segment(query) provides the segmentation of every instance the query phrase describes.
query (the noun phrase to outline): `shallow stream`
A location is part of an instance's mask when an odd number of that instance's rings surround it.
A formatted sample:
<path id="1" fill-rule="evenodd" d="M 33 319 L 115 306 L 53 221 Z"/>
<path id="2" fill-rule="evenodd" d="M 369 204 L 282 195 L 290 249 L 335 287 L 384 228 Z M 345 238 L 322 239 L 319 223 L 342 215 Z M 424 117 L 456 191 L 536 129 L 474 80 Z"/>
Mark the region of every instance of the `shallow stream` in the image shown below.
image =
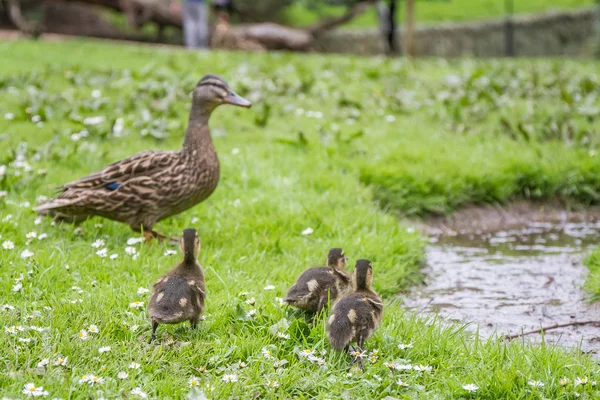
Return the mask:
<path id="1" fill-rule="evenodd" d="M 426 277 L 425 285 L 416 288 L 405 297 L 405 303 L 411 310 L 421 312 L 436 312 L 451 321 L 471 322 L 469 329 L 474 330 L 478 327 L 482 335 L 503 334 L 512 334 L 552 325 L 577 321 L 600 320 L 600 303 L 590 304 L 587 295 L 582 288 L 587 271 L 581 262 L 589 250 L 600 243 L 600 222 L 558 224 L 532 223 L 525 228 L 487 234 L 432 238 L 427 250 L 427 266 L 424 270 Z M 546 341 L 568 347 L 581 346 L 582 351 L 600 353 L 600 323 L 548 330 L 545 335 Z M 541 335 L 526 336 L 527 340 L 540 341 Z"/>

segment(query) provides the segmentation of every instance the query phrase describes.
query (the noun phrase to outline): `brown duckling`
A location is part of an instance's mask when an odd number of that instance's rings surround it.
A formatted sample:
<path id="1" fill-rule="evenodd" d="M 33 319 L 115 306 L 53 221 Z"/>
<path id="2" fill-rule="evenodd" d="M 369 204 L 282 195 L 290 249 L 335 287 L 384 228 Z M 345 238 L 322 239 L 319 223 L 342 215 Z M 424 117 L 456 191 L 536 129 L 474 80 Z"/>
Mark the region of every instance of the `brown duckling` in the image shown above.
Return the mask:
<path id="1" fill-rule="evenodd" d="M 296 282 L 290 289 L 285 300 L 289 304 L 301 309 L 313 312 L 320 312 L 327 303 L 329 298 L 332 302 L 341 295 L 351 290 L 351 280 L 350 276 L 345 269 L 347 259 L 342 248 L 333 248 L 329 250 L 327 258 L 327 266 L 317 267 L 310 268 L 302 273 Z"/>
<path id="2" fill-rule="evenodd" d="M 356 342 L 361 352 L 365 340 L 372 335 L 379 325 L 382 317 L 384 306 L 382 301 L 378 294 L 371 289 L 372 277 L 372 263 L 368 260 L 362 259 L 357 261 L 352 277 L 354 292 L 341 297 L 333 306 L 327 325 L 329 344 L 337 351 L 348 350 L 350 342 Z M 356 355 L 349 367 L 358 360 L 359 364 L 362 370 L 362 355 Z"/>
<path id="3" fill-rule="evenodd" d="M 155 282 L 148 306 L 148 311 L 152 324 L 152 334 L 150 342 L 156 339 L 156 330 L 159 324 L 173 324 L 185 321 L 190 321 L 191 327 L 195 328 L 203 310 L 206 297 L 204 274 L 201 266 L 197 261 L 200 244 L 196 229 L 184 229 L 180 243 L 180 247 L 184 257 L 183 261 L 176 267 Z"/>

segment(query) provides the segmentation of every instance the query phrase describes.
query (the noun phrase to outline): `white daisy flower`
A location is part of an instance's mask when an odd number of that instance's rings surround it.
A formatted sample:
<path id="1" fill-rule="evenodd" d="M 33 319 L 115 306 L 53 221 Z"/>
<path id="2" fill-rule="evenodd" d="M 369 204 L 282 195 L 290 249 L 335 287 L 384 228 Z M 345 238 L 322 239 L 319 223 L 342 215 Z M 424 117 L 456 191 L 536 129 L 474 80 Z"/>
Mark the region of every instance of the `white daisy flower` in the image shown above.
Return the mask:
<path id="1" fill-rule="evenodd" d="M 105 245 L 105 244 L 104 240 L 100 239 L 98 239 L 92 243 L 91 246 L 94 248 L 99 248 Z"/>
<path id="2" fill-rule="evenodd" d="M 16 293 L 20 291 L 22 291 L 21 290 L 23 286 L 21 282 L 18 282 L 12 287 L 12 291 Z"/>
<path id="3" fill-rule="evenodd" d="M 310 235 L 315 231 L 310 227 L 308 227 L 302 231 L 301 234 L 304 235 Z"/>
<path id="4" fill-rule="evenodd" d="M 137 291 L 138 296 L 139 295 L 142 295 L 150 292 L 150 290 L 146 288 L 140 287 L 139 287 Z"/>
<path id="5" fill-rule="evenodd" d="M 49 236 L 45 233 L 43 233 L 38 236 L 38 240 L 40 240 L 40 241 L 45 239 Z"/>
<path id="6" fill-rule="evenodd" d="M 6 334 L 7 333 L 12 335 L 17 333 L 17 328 L 15 326 L 11 326 L 9 327 L 5 327 Z"/>
<path id="7" fill-rule="evenodd" d="M 191 387 L 198 387 L 200 385 L 200 381 L 198 377 L 193 376 L 189 379 L 188 384 Z"/>
<path id="8" fill-rule="evenodd" d="M 68 362 L 68 357 L 59 357 L 54 364 L 55 366 L 59 366 L 66 367 Z"/>
<path id="9" fill-rule="evenodd" d="M 37 217 L 36 219 L 35 217 L 34 224 L 35 225 L 40 225 L 42 223 L 42 219 L 41 217 Z"/>
<path id="10" fill-rule="evenodd" d="M 94 89 L 91 93 L 91 94 L 93 98 L 97 98 L 101 97 L 102 94 L 100 90 L 96 89 Z"/>
<path id="11" fill-rule="evenodd" d="M 461 387 L 466 391 L 471 393 L 476 392 L 479 388 L 477 385 L 473 384 L 466 384 Z"/>
<path id="12" fill-rule="evenodd" d="M 132 361 L 129 365 L 129 368 L 132 369 L 136 369 L 136 370 L 140 368 L 141 367 L 139 363 L 133 362 Z"/>
<path id="13" fill-rule="evenodd" d="M 237 375 L 233 374 L 224 374 L 222 378 L 223 381 L 228 383 L 237 382 L 238 380 L 238 379 Z"/>
<path id="14" fill-rule="evenodd" d="M 103 116 L 97 116 L 93 117 L 89 117 L 84 119 L 83 121 L 84 125 L 95 125 L 100 124 L 105 121 L 105 117 Z"/>
<path id="15" fill-rule="evenodd" d="M 131 390 L 131 394 L 140 398 L 144 399 L 148 398 L 148 395 L 139 387 L 137 387 Z"/>
<path id="16" fill-rule="evenodd" d="M 250 305 L 254 305 L 256 302 L 255 298 L 253 297 L 247 300 L 246 301 L 247 304 Z"/>
<path id="17" fill-rule="evenodd" d="M 256 309 L 252 309 L 248 311 L 246 315 L 247 315 L 248 318 L 254 318 L 257 312 L 257 310 Z"/>
<path id="18" fill-rule="evenodd" d="M 100 384 L 104 383 L 105 379 L 101 377 L 93 375 L 93 376 L 90 377 L 88 382 L 89 382 L 90 385 Z"/>
<path id="19" fill-rule="evenodd" d="M 127 372 L 123 371 L 122 371 L 118 373 L 117 377 L 122 380 L 126 379 L 130 376 L 129 375 Z"/>
<path id="20" fill-rule="evenodd" d="M 44 391 L 42 387 L 36 387 L 33 383 L 29 383 L 25 385 L 24 384 L 24 388 L 21 392 L 29 397 L 44 397 L 48 395 L 48 391 Z"/>
<path id="21" fill-rule="evenodd" d="M 9 112 L 7 112 L 6 114 L 5 112 L 4 118 L 7 120 L 13 120 L 14 118 L 14 114 Z"/>
<path id="22" fill-rule="evenodd" d="M 31 239 L 35 239 L 37 236 L 37 232 L 33 231 L 26 234 L 26 239 L 31 240 Z"/>
<path id="23" fill-rule="evenodd" d="M 90 381 L 91 377 L 87 375 L 83 375 L 79 380 L 78 382 L 81 384 L 84 383 L 88 383 Z"/>
<path id="24" fill-rule="evenodd" d="M 42 368 L 48 365 L 49 363 L 49 359 L 45 358 L 38 362 L 37 366 L 38 368 Z"/>
<path id="25" fill-rule="evenodd" d="M 236 155 L 240 153 L 240 149 L 238 148 L 234 148 L 231 150 L 231 154 L 234 155 Z"/>
<path id="26" fill-rule="evenodd" d="M 99 329 L 97 325 L 91 324 L 88 329 L 89 333 L 95 334 L 99 333 Z"/>
<path id="27" fill-rule="evenodd" d="M 363 358 L 367 355 L 365 351 L 364 351 L 355 350 L 350 352 L 350 355 L 354 357 L 354 358 L 358 358 L 362 359 Z"/>
<path id="28" fill-rule="evenodd" d="M 174 255 L 178 253 L 176 250 L 169 249 L 165 251 L 164 256 L 169 256 Z"/>
<path id="29" fill-rule="evenodd" d="M 129 246 L 128 245 L 125 249 L 126 254 L 131 255 L 135 255 L 137 252 L 136 248 Z"/>
<path id="30" fill-rule="evenodd" d="M 391 115 L 387 115 L 385 118 L 386 122 L 390 122 L 390 123 L 395 121 L 396 120 L 395 116 Z"/>
<path id="31" fill-rule="evenodd" d="M 144 307 L 144 303 L 139 301 L 134 301 L 129 304 L 130 308 L 140 308 Z"/>
<path id="32" fill-rule="evenodd" d="M 282 339 L 286 340 L 290 338 L 290 335 L 286 333 L 282 332 L 277 332 L 277 337 L 281 338 Z"/>
<path id="33" fill-rule="evenodd" d="M 528 385 L 533 387 L 535 388 L 540 387 L 544 387 L 544 383 L 540 381 L 534 380 L 530 380 L 529 382 L 528 380 Z"/>
<path id="34" fill-rule="evenodd" d="M 139 326 L 137 325 L 133 325 L 130 327 L 130 331 L 132 332 L 136 332 L 139 328 Z"/>
<path id="35" fill-rule="evenodd" d="M 140 243 L 144 241 L 144 238 L 140 237 L 132 237 L 127 240 L 127 245 L 131 246 L 135 244 Z"/>
<path id="36" fill-rule="evenodd" d="M 89 336 L 88 337 L 88 332 L 84 329 L 83 329 L 78 332 L 78 337 L 82 340 L 87 340 Z"/>
<path id="37" fill-rule="evenodd" d="M 309 356 L 313 355 L 313 351 L 310 349 L 299 350 L 298 355 L 301 357 L 309 357 Z"/>
<path id="38" fill-rule="evenodd" d="M 5 241 L 2 244 L 3 249 L 7 250 L 11 250 L 15 247 L 13 242 L 9 240 Z"/>
<path id="39" fill-rule="evenodd" d="M 269 360 L 273 358 L 273 355 L 272 355 L 270 350 L 265 347 L 263 347 L 261 351 L 262 355 L 267 359 L 269 359 Z"/>
<path id="40" fill-rule="evenodd" d="M 11 305 L 6 304 L 2 306 L 2 310 L 5 311 L 11 311 L 15 310 L 15 307 Z"/>
<path id="41" fill-rule="evenodd" d="M 582 377 L 584 378 L 577 377 L 574 382 L 575 382 L 576 387 L 578 385 L 586 385 L 588 382 L 588 378 L 586 377 Z"/>
<path id="42" fill-rule="evenodd" d="M 432 370 L 432 367 L 430 366 L 418 365 L 416 365 L 412 368 L 416 371 L 424 372 L 428 372 Z"/>
<path id="43" fill-rule="evenodd" d="M 267 387 L 274 388 L 280 387 L 279 386 L 279 385 L 278 381 L 273 380 L 275 381 L 268 380 L 267 383 Z"/>
<path id="44" fill-rule="evenodd" d="M 97 254 L 98 256 L 103 258 L 107 256 L 108 249 L 106 248 L 104 248 L 96 252 L 96 256 Z"/>
<path id="45" fill-rule="evenodd" d="M 267 285 L 269 286 L 265 286 L 264 289 L 266 291 L 270 291 L 275 289 L 275 286 L 273 285 Z"/>
<path id="46" fill-rule="evenodd" d="M 104 347 L 100 347 L 98 350 L 99 353 L 102 354 L 106 352 L 109 352 L 111 350 L 111 346 L 102 346 Z"/>
<path id="47" fill-rule="evenodd" d="M 559 385 L 563 387 L 568 385 L 569 380 L 567 379 L 569 378 L 564 377 L 559 380 Z"/>
<path id="48" fill-rule="evenodd" d="M 404 371 L 411 370 L 416 367 L 410 364 L 394 364 L 394 368 L 395 370 Z"/>
<path id="49" fill-rule="evenodd" d="M 402 343 L 397 346 L 400 350 L 403 350 L 408 349 L 413 347 L 413 343 L 412 345 L 411 343 L 405 344 Z"/>
<path id="50" fill-rule="evenodd" d="M 114 253 L 115 254 L 111 254 L 109 258 L 112 260 L 116 260 L 114 259 L 118 258 L 118 254 Z"/>
<path id="51" fill-rule="evenodd" d="M 33 257 L 34 253 L 28 249 L 26 249 L 22 251 L 20 255 L 21 258 L 25 259 Z"/>
<path id="52" fill-rule="evenodd" d="M 400 379 L 399 378 L 397 382 L 396 382 L 399 386 L 404 387 L 408 387 L 409 385 L 408 383 L 403 381 Z"/>

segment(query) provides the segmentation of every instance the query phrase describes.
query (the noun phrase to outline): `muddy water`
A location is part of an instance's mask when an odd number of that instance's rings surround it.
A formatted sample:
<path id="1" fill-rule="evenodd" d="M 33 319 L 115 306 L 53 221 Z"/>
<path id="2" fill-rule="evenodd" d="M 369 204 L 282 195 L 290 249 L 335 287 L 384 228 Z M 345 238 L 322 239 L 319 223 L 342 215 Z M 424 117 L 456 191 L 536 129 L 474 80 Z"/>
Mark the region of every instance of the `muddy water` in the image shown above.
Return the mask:
<path id="1" fill-rule="evenodd" d="M 415 289 L 405 297 L 405 304 L 411 310 L 421 312 L 436 312 L 447 319 L 455 321 L 472 322 L 469 329 L 474 331 L 478 325 L 481 335 L 516 333 L 559 323 L 592 320 L 600 320 L 600 303 L 589 305 L 587 294 L 581 288 L 585 278 L 586 270 L 581 261 L 589 250 L 600 243 L 600 223 L 581 223 L 551 224 L 537 223 L 521 229 L 478 235 L 466 235 L 432 238 L 427 251 L 426 281 L 424 286 Z M 545 341 L 571 347 L 579 345 L 584 352 L 600 353 L 600 324 L 560 328 L 546 332 Z M 540 335 L 531 335 L 526 340 L 540 341 Z"/>

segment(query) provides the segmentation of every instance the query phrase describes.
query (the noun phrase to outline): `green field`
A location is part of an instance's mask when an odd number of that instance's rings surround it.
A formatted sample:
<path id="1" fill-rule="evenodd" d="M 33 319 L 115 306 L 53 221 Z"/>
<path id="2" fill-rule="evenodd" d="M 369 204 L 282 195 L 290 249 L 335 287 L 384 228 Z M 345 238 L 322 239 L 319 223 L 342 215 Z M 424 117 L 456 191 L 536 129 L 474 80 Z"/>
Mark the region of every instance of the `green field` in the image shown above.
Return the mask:
<path id="1" fill-rule="evenodd" d="M 415 17 L 418 22 L 429 23 L 448 21 L 461 21 L 501 17 L 505 16 L 504 0 L 416 0 Z M 514 1 L 514 14 L 559 11 L 584 7 L 591 7 L 598 3 L 594 0 L 529 0 L 525 1 Z M 300 2 L 296 2 L 294 6 L 285 11 L 285 18 L 287 22 L 299 26 L 307 25 L 315 22 L 324 15 L 338 15 L 343 12 L 343 8 L 323 5 L 315 9 L 308 8 Z M 374 27 L 378 26 L 377 12 L 373 9 L 355 19 L 345 26 L 354 28 Z M 404 1 L 399 1 L 400 9 L 398 15 L 401 20 L 404 15 Z"/>
<path id="2" fill-rule="evenodd" d="M 0 167 L 0 192 L 0 230 L 2 330 L 0 396 L 22 399 L 24 386 L 31 382 L 49 392 L 48 398 L 137 398 L 142 391 L 150 398 L 182 398 L 191 391 L 212 398 L 477 398 L 496 399 L 597 398 L 596 384 L 575 385 L 575 378 L 597 379 L 600 369 L 594 360 L 575 351 L 478 337 L 465 332 L 465 328 L 404 313 L 398 293 L 420 280 L 419 267 L 424 260 L 424 239 L 395 216 L 448 212 L 464 204 L 505 202 L 515 198 L 560 199 L 575 205 L 598 204 L 600 161 L 596 155 L 600 65 L 590 62 L 538 61 L 422 61 L 334 56 L 200 52 L 79 41 L 59 42 L 0 42 L 0 87 Z M 222 74 L 234 89 L 255 103 L 251 110 L 221 107 L 213 116 L 211 127 L 221 162 L 221 182 L 216 192 L 204 203 L 157 226 L 157 230 L 175 235 L 188 226 L 198 229 L 203 244 L 199 259 L 205 269 L 208 296 L 205 321 L 192 333 L 187 326 L 159 328 L 159 342 L 147 345 L 150 329 L 144 307 L 131 307 L 148 299 L 140 288 L 150 288 L 154 280 L 180 260 L 167 244 L 126 244 L 135 235 L 127 226 L 100 219 L 86 221 L 80 229 L 37 218 L 31 209 L 40 196 L 52 196 L 53 188 L 143 149 L 178 149 L 182 141 L 192 87 L 207 72 Z M 368 258 L 374 262 L 374 287 L 385 296 L 386 309 L 382 326 L 366 344 L 368 352 L 377 351 L 364 372 L 346 372 L 347 358 L 329 349 L 321 319 L 311 329 L 304 317 L 278 303 L 303 268 L 323 262 L 328 247 L 343 246 L 351 259 Z M 100 125 L 84 125 L 83 118 L 104 116 Z M 103 383 L 79 383 L 83 375 L 100 377 Z M 77 333 L 97 325 L 85 341 Z M 314 352 L 313 362 L 298 354 L 307 350 Z M 123 131 L 112 130 L 117 119 L 122 119 Z M 66 366 L 55 365 L 59 357 L 69 357 Z M 462 387 L 468 384 L 478 385 L 473 394 Z M 417 368 L 391 370 L 393 364 Z M 565 388 L 559 382 L 564 376 L 570 380 Z M 107 258 L 95 253 L 106 247 Z"/>

